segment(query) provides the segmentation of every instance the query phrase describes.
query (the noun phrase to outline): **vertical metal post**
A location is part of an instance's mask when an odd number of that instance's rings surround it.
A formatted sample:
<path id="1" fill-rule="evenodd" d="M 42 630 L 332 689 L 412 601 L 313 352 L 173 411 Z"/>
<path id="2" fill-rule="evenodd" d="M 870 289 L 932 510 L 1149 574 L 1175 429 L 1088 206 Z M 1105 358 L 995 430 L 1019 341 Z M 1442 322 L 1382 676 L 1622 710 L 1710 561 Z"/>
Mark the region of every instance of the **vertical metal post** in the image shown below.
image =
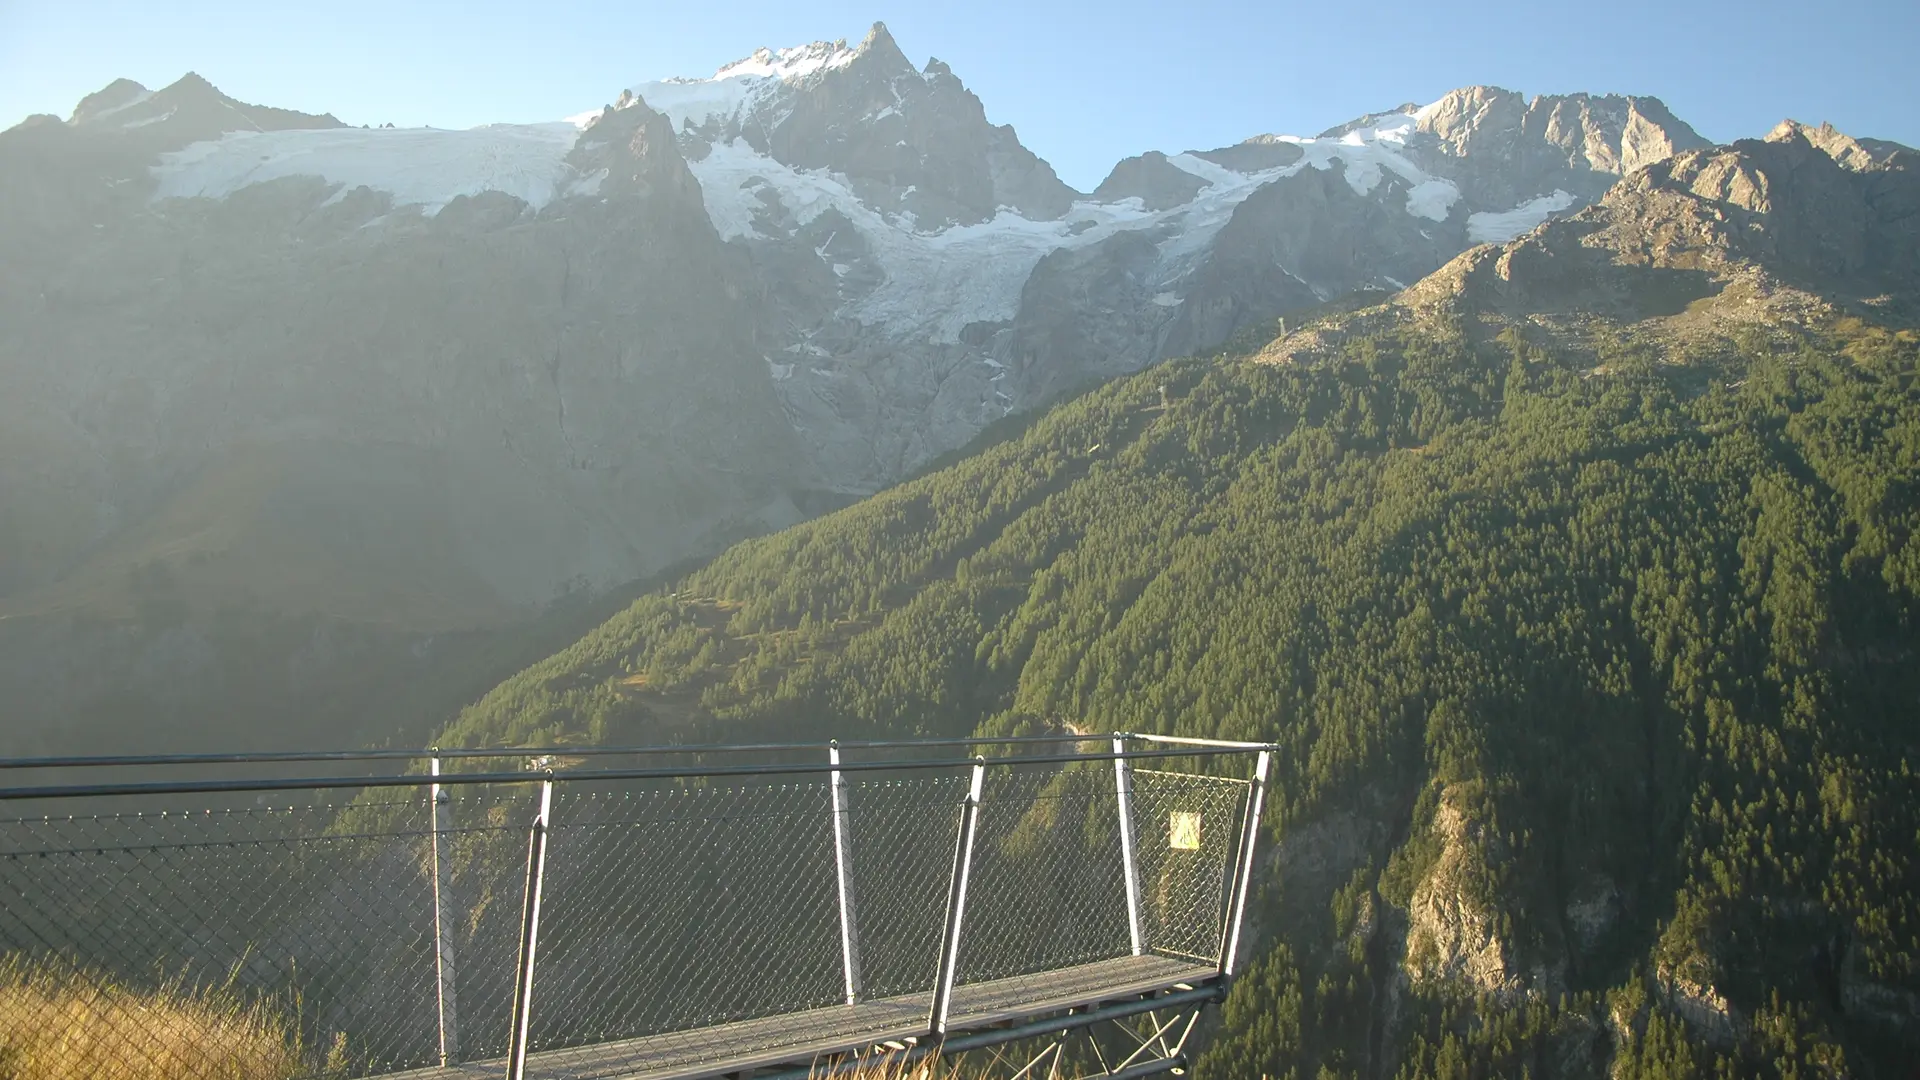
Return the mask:
<path id="1" fill-rule="evenodd" d="M 1245 912 L 1256 864 L 1256 848 L 1270 768 L 1271 752 L 1263 749 L 1258 755 L 1254 774 L 1249 791 L 1246 818 L 1242 835 L 1226 938 L 1220 970 L 1223 975 L 1230 976 L 1236 973 Z"/>
<path id="2" fill-rule="evenodd" d="M 1138 956 L 1145 954 L 1145 938 L 1142 920 L 1140 875 L 1137 857 L 1137 840 L 1132 808 L 1132 773 L 1129 760 L 1116 755 L 1114 761 L 1120 838 L 1132 954 Z M 1115 734 L 1112 739 L 1113 752 L 1121 756 L 1126 752 L 1127 738 L 1125 734 Z"/>
<path id="3" fill-rule="evenodd" d="M 430 786 L 433 891 L 440 1060 L 443 1067 L 459 1062 L 459 1042 L 456 993 L 455 915 L 452 905 L 453 866 L 451 809 L 448 793 L 437 781 Z M 441 774 L 441 760 L 436 756 L 430 762 L 431 775 L 437 779 Z"/>
<path id="4" fill-rule="evenodd" d="M 844 775 L 840 770 L 840 749 L 835 741 L 829 744 L 830 778 L 833 812 L 833 828 L 839 908 L 845 1001 L 851 1006 L 859 1000 L 862 986 L 854 903 L 850 843 L 849 795 Z"/>
<path id="5" fill-rule="evenodd" d="M 508 1080 L 524 1080 L 530 1023 L 531 1005 L 541 901 L 553 789 L 553 780 L 550 772 L 542 783 L 539 812 L 531 828 L 526 889 L 523 910 L 523 924 L 516 978 L 508 1060 Z"/>
<path id="6" fill-rule="evenodd" d="M 977 756 L 972 769 L 969 791 L 963 804 L 952 879 L 936 975 L 936 982 L 929 1018 L 929 1030 L 936 1040 L 945 1036 L 960 950 L 967 890 L 984 781 L 985 759 Z"/>

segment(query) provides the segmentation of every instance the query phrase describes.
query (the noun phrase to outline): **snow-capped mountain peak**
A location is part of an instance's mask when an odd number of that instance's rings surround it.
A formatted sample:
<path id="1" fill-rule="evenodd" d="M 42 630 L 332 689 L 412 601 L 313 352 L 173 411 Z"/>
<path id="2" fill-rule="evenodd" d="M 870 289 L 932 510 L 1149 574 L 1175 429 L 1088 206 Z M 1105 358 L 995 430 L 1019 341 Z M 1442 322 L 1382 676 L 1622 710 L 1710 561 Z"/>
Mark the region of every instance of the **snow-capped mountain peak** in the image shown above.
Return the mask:
<path id="1" fill-rule="evenodd" d="M 850 47 L 844 38 L 777 49 L 761 47 L 746 57 L 721 66 L 710 78 L 676 76 L 639 83 L 628 88 L 629 100 L 639 100 L 670 118 L 677 131 L 704 127 L 716 121 L 723 124 L 757 112 L 761 106 L 798 84 L 823 74 L 844 69 L 869 56 L 911 70 L 883 23 L 876 23 L 861 43 Z"/>
<path id="2" fill-rule="evenodd" d="M 774 50 L 762 47 L 747 57 L 724 65 L 709 78 L 674 77 L 641 83 L 629 88 L 631 96 L 668 116 L 677 130 L 703 126 L 717 118 L 724 122 L 738 116 L 785 82 L 845 67 L 859 55 L 841 40 Z"/>
<path id="3" fill-rule="evenodd" d="M 747 57 L 722 66 L 709 81 L 748 77 L 785 79 L 801 77 L 821 70 L 844 67 L 859 55 L 859 50 L 848 46 L 843 38 L 832 42 L 815 42 L 807 45 L 773 50 L 763 46 Z"/>

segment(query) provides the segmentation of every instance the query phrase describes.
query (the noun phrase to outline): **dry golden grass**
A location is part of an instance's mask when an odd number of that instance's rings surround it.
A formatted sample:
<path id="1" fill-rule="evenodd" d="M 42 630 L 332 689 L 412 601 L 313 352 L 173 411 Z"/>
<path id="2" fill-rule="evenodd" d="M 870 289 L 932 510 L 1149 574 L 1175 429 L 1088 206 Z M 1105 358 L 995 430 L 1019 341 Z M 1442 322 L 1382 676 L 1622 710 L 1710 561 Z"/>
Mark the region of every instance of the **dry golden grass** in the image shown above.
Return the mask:
<path id="1" fill-rule="evenodd" d="M 56 966 L 12 958 L 0 961 L 0 1080 L 283 1080 L 311 1069 L 284 1021 L 265 1005 L 245 1002 L 229 992 L 169 986 L 141 991 Z"/>

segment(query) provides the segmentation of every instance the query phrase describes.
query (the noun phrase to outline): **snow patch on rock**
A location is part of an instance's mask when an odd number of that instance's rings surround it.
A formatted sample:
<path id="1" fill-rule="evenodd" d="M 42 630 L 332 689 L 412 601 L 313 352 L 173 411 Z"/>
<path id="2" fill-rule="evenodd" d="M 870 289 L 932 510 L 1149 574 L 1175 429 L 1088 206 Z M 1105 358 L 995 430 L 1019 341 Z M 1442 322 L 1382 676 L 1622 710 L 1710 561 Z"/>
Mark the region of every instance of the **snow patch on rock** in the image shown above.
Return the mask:
<path id="1" fill-rule="evenodd" d="M 142 118 L 127 121 L 120 126 L 124 129 L 131 130 L 164 122 L 172 118 L 178 112 L 177 108 L 171 108 L 162 113 Z"/>
<path id="2" fill-rule="evenodd" d="M 1302 150 L 1303 161 L 1276 173 L 1289 176 L 1304 164 L 1324 171 L 1340 161 L 1345 179 L 1356 195 L 1370 195 L 1389 172 L 1405 181 L 1409 188 L 1405 208 L 1408 214 L 1443 222 L 1462 193 L 1452 181 L 1430 175 L 1407 155 L 1407 142 L 1417 129 L 1417 113 L 1391 113 L 1376 118 L 1370 125 L 1353 129 L 1335 137 L 1310 138 L 1280 135 L 1262 137 L 1267 141 L 1290 144 Z M 1191 154 L 1169 156 L 1168 161 L 1193 175 L 1219 184 L 1227 177 L 1242 175 Z"/>
<path id="3" fill-rule="evenodd" d="M 142 87 L 127 100 L 115 105 L 99 110 L 86 119 L 92 121 L 97 121 L 132 108 L 145 102 L 154 95 L 154 91 Z M 121 125 L 124 127 L 141 126 L 139 122 L 131 122 Z"/>
<path id="4" fill-rule="evenodd" d="M 1538 196 L 1508 211 L 1473 213 L 1468 218 L 1468 238 L 1472 244 L 1503 243 L 1535 228 L 1556 213 L 1572 207 L 1577 200 L 1568 192 L 1558 189 L 1551 194 Z"/>
<path id="5" fill-rule="evenodd" d="M 1415 184 L 1408 192 L 1406 207 L 1408 214 L 1424 217 L 1436 221 L 1446 221 L 1452 207 L 1461 197 L 1460 189 L 1451 181 L 1444 179 L 1428 179 Z"/>

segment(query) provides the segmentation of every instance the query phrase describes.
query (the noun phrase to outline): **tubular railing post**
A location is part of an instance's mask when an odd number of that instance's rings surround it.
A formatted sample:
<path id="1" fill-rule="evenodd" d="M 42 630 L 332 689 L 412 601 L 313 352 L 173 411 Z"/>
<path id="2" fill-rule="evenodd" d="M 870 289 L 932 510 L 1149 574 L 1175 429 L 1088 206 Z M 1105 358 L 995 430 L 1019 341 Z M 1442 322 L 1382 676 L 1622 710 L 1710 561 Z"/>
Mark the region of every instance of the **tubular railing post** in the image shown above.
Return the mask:
<path id="1" fill-rule="evenodd" d="M 945 1038 L 960 951 L 967 891 L 984 782 L 985 758 L 976 758 L 972 768 L 969 791 L 964 801 L 937 970 L 933 999 L 929 1017 L 929 1030 L 936 1040 Z"/>
<path id="2" fill-rule="evenodd" d="M 1256 848 L 1271 762 L 1271 751 L 1263 750 L 1258 753 L 1254 775 L 1249 789 L 1247 810 L 1236 871 L 1225 944 L 1220 970 L 1225 977 L 1236 974 L 1239 949 L 1248 897 L 1251 890 L 1256 860 Z"/>
<path id="3" fill-rule="evenodd" d="M 833 825 L 845 998 L 847 1004 L 852 1005 L 858 1001 L 862 991 L 852 876 L 849 795 L 844 775 L 840 769 L 840 751 L 837 741 L 829 744 L 830 782 L 833 811 Z"/>
<path id="4" fill-rule="evenodd" d="M 451 906 L 453 866 L 451 808 L 447 790 L 437 782 L 430 786 L 432 853 L 432 871 L 440 1060 L 443 1067 L 459 1062 L 459 1044 L 456 991 L 456 960 L 454 934 L 457 920 Z M 441 759 L 436 756 L 431 760 L 430 773 L 437 779 L 441 773 Z"/>
<path id="5" fill-rule="evenodd" d="M 1145 938 L 1142 920 L 1140 875 L 1137 857 L 1137 838 L 1132 810 L 1132 774 L 1129 761 L 1117 755 L 1114 760 L 1120 839 L 1132 954 L 1138 956 L 1145 954 Z M 1113 752 L 1120 756 L 1126 752 L 1127 735 L 1115 734 L 1112 739 Z"/>
<path id="6" fill-rule="evenodd" d="M 528 873 L 523 912 L 522 932 L 516 978 L 508 1062 L 508 1080 L 524 1080 L 530 1025 L 531 1003 L 550 815 L 554 782 L 550 773 L 542 782 L 539 812 L 530 830 Z"/>

